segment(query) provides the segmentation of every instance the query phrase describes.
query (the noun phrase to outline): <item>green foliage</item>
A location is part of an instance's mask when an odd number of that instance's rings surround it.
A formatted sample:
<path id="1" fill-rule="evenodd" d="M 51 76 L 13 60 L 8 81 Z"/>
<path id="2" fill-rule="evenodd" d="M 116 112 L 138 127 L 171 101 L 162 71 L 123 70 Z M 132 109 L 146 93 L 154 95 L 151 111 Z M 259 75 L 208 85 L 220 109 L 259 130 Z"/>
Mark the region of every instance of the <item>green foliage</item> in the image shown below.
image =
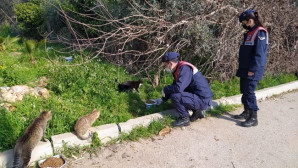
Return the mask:
<path id="1" fill-rule="evenodd" d="M 4 38 L 0 36 L 0 50 L 4 51 L 5 50 L 9 48 L 12 44 L 17 42 L 20 38 L 16 37 L 12 37 L 12 39 L 9 35 L 5 38 Z"/>
<path id="2" fill-rule="evenodd" d="M 5 39 L 1 37 L 0 38 L 0 50 L 5 50 L 6 48 L 4 44 L 6 43 L 4 43 Z"/>
<path id="3" fill-rule="evenodd" d="M 170 125 L 173 120 L 169 115 L 167 116 L 166 116 L 163 118 L 159 120 L 155 120 L 151 122 L 147 129 L 149 133 L 150 132 L 152 134 L 158 135 L 156 134 L 160 133 L 158 132 L 167 126 L 171 126 Z"/>
<path id="4" fill-rule="evenodd" d="M 166 116 L 166 117 L 160 120 L 156 120 L 152 121 L 148 127 L 145 127 L 141 126 L 133 128 L 130 133 L 121 133 L 119 139 L 120 143 L 122 141 L 136 141 L 140 139 L 141 138 L 148 138 L 153 136 L 151 135 L 158 134 L 159 131 L 167 126 L 169 126 L 172 120 L 169 116 Z"/>
<path id="5" fill-rule="evenodd" d="M 223 82 L 220 82 L 216 80 L 212 81 L 212 84 L 211 82 L 210 87 L 214 94 L 213 99 L 218 99 L 222 97 L 228 97 L 234 95 L 240 94 L 240 82 L 239 78 L 233 78 L 232 80 Z"/>
<path id="6" fill-rule="evenodd" d="M 121 133 L 120 137 L 120 141 L 136 141 L 140 139 L 138 138 L 145 137 L 147 138 L 152 136 L 147 130 L 147 128 L 142 126 L 140 126 L 135 128 L 129 133 Z"/>
<path id="7" fill-rule="evenodd" d="M 25 38 L 24 43 L 26 50 L 30 56 L 30 58 L 31 64 L 34 60 L 35 61 L 33 52 L 39 47 L 43 44 L 45 43 L 45 38 L 44 40 L 40 40 L 39 42 L 33 39 L 26 39 Z"/>
<path id="8" fill-rule="evenodd" d="M 32 54 L 33 50 L 35 49 L 37 45 L 36 46 L 37 42 L 35 40 L 29 39 L 27 40 L 24 41 L 24 42 L 26 49 L 29 54 Z"/>
<path id="9" fill-rule="evenodd" d="M 43 0 L 29 0 L 29 2 L 31 2 L 37 5 L 40 5 L 42 1 Z"/>
<path id="10" fill-rule="evenodd" d="M 9 112 L 1 108 L 0 117 L 0 136 L 1 140 L 0 145 L 0 150 L 5 150 L 13 147 L 17 138 L 22 134 L 25 129 L 39 114 L 40 109 L 51 109 L 53 116 L 47 127 L 46 136 L 48 139 L 53 135 L 72 131 L 76 121 L 80 117 L 91 112 L 95 108 L 99 109 L 101 113 L 100 117 L 95 122 L 93 126 L 97 126 L 103 124 L 124 122 L 129 119 L 173 108 L 171 101 L 162 103 L 160 106 L 154 106 L 147 110 L 144 103 L 148 99 L 155 99 L 161 97 L 161 91 L 163 87 L 172 83 L 173 77 L 169 74 L 165 74 L 161 73 L 160 85 L 154 89 L 149 80 L 143 78 L 144 84 L 139 88 L 140 94 L 134 91 L 122 92 L 118 92 L 115 77 L 120 82 L 131 80 L 137 80 L 138 78 L 130 75 L 125 72 L 124 68 L 115 66 L 106 62 L 102 61 L 93 60 L 81 66 L 77 66 L 81 60 L 80 55 L 73 55 L 73 62 L 65 62 L 65 56 L 70 56 L 69 52 L 63 55 L 54 51 L 54 49 L 47 52 L 40 47 L 35 48 L 32 53 L 37 61 L 35 65 L 30 64 L 25 46 L 14 42 L 13 46 L 21 55 L 13 55 L 7 50 L 0 53 L 0 86 L 10 86 L 27 84 L 32 87 L 36 87 L 35 83 L 41 76 L 45 76 L 49 81 L 46 87 L 50 92 L 50 97 L 47 99 L 37 98 L 30 96 L 25 96 L 23 100 L 12 104 L 15 108 L 15 111 Z M 212 82 L 211 87 L 214 94 L 214 99 L 239 93 L 239 79 L 235 79 L 221 83 L 216 81 Z M 149 133 L 156 134 L 160 129 L 169 124 L 155 122 L 147 128 L 142 128 L 138 131 L 134 132 L 130 135 L 122 136 L 121 139 L 135 140 L 139 137 L 150 137 Z M 288 75 L 285 74 L 274 77 L 266 77 L 259 84 L 260 88 L 292 81 L 298 79 L 293 75 Z M 47 44 L 48 47 L 63 48 L 64 46 L 59 45 Z M 48 54 L 52 61 L 44 58 Z M 90 152 L 94 149 L 88 148 Z M 101 144 L 96 142 L 95 144 Z"/>
<path id="11" fill-rule="evenodd" d="M 222 97 L 227 97 L 235 95 L 240 94 L 240 82 L 239 78 L 233 78 L 232 80 L 223 82 L 219 82 L 215 80 L 210 84 L 210 87 L 214 94 L 213 99 L 218 99 Z M 265 76 L 258 84 L 256 90 L 258 90 L 269 87 L 275 86 L 286 83 L 294 81 L 298 79 L 295 75 L 296 74 L 289 74 L 281 73 L 281 74 L 273 76 Z"/>
<path id="12" fill-rule="evenodd" d="M 27 55 L 23 53 L 25 50 L 22 51 L 20 56 L 14 56 L 10 53 L 8 52 L 4 52 L 0 54 L 0 65 L 6 68 L 0 69 L 0 86 L 8 86 L 19 85 L 28 83 L 32 82 L 36 80 L 41 76 L 45 75 L 47 73 L 48 69 L 48 63 L 46 60 L 42 59 L 42 56 L 46 54 L 43 52 L 40 52 L 44 54 L 38 54 L 35 59 L 39 61 L 33 66 L 29 63 L 29 59 Z M 34 51 L 39 53 L 39 50 Z M 2 77 L 2 81 L 1 83 L 1 79 Z"/>
<path id="13" fill-rule="evenodd" d="M 66 157 L 69 158 L 73 158 L 82 157 L 85 153 L 89 153 L 91 158 L 92 154 L 98 155 L 97 154 L 97 149 L 95 147 L 87 146 L 68 146 L 68 144 L 63 142 L 63 145 L 61 149 L 55 152 L 56 154 L 61 153 Z"/>
<path id="14" fill-rule="evenodd" d="M 134 91 L 124 92 L 119 93 L 117 89 L 117 83 L 114 81 L 117 77 L 120 83 L 129 80 L 137 80 L 137 79 L 125 73 L 125 69 L 103 62 L 92 61 L 82 66 L 68 66 L 78 64 L 81 57 L 74 55 L 74 60 L 66 64 L 64 59 L 55 59 L 66 66 L 58 66 L 43 58 L 47 53 L 38 47 L 31 51 L 36 57 L 37 63 L 33 66 L 29 63 L 28 58 L 25 53 L 27 49 L 23 45 L 19 45 L 16 49 L 22 53 L 20 56 L 10 56 L 10 53 L 6 51 L 0 54 L 0 86 L 10 86 L 26 84 L 34 88 L 37 85 L 32 84 L 42 76 L 46 76 L 49 81 L 47 88 L 50 92 L 50 97 L 46 100 L 29 96 L 25 96 L 23 100 L 12 104 L 17 108 L 13 113 L 16 114 L 14 119 L 18 120 L 27 119 L 20 123 L 21 128 L 15 127 L 16 137 L 2 142 L 8 144 L 0 150 L 12 148 L 16 138 L 20 136 L 24 128 L 30 124 L 38 115 L 40 109 L 51 109 L 53 114 L 52 120 L 48 123 L 48 127 L 46 133 L 47 138 L 51 138 L 49 136 L 72 131 L 76 121 L 79 117 L 91 112 L 94 107 L 101 110 L 101 117 L 95 121 L 94 126 L 110 123 L 115 123 L 124 122 L 131 118 L 160 111 L 167 108 L 171 107 L 171 102 L 166 103 L 159 107 L 155 107 L 147 110 L 144 103 L 147 98 L 157 98 L 161 96 L 161 85 L 158 90 L 150 90 L 147 97 L 147 87 L 151 87 L 149 83 L 145 80 L 144 81 L 146 88 L 142 86 L 140 89 L 140 94 Z M 3 136 L 9 135 L 7 131 Z M 48 54 L 55 54 L 53 51 Z M 49 56 L 54 59 L 54 55 Z M 157 97 L 149 97 L 153 95 Z"/>
<path id="15" fill-rule="evenodd" d="M 10 35 L 11 31 L 11 28 L 9 24 L 5 23 L 3 24 L 1 24 L 0 27 L 0 36 L 3 38 L 8 37 L 6 36 Z"/>
<path id="16" fill-rule="evenodd" d="M 282 84 L 291 82 L 297 80 L 298 80 L 298 77 L 293 74 L 288 74 L 283 73 L 273 76 L 268 76 L 264 78 L 259 82 L 257 86 L 257 90 L 270 87 L 275 86 Z"/>
<path id="17" fill-rule="evenodd" d="M 92 141 L 91 145 L 82 146 L 76 145 L 78 146 L 68 146 L 66 142 L 65 144 L 63 141 L 63 145 L 61 149 L 57 151 L 54 152 L 56 153 L 61 152 L 62 154 L 68 158 L 74 157 L 72 158 L 81 157 L 82 157 L 84 153 L 89 153 L 90 157 L 92 157 L 94 155 L 98 156 L 97 155 L 99 147 L 101 147 L 103 145 L 100 140 L 97 133 L 95 132 L 93 135 Z"/>
<path id="18" fill-rule="evenodd" d="M 0 145 L 0 151 L 2 151 L 11 148 L 15 145 L 15 143 L 18 138 L 20 133 L 24 131 L 24 121 L 20 116 L 16 116 L 14 113 L 6 111 L 5 109 L 0 107 L 0 140 L 1 138 Z"/>
<path id="19" fill-rule="evenodd" d="M 32 2 L 25 2 L 27 3 L 22 3 L 16 4 L 16 6 L 14 8 L 15 13 L 17 16 L 19 23 L 19 27 L 26 32 L 29 32 L 33 30 L 36 30 L 37 27 L 41 26 L 44 20 L 43 16 L 44 14 L 44 10 L 39 5 Z"/>
<path id="20" fill-rule="evenodd" d="M 206 113 L 208 115 L 214 116 L 221 115 L 226 112 L 229 112 L 234 110 L 238 107 L 240 106 L 238 105 L 220 105 L 212 109 L 207 110 Z"/>
<path id="21" fill-rule="evenodd" d="M 101 142 L 101 141 L 98 136 L 98 133 L 96 132 L 93 134 L 91 147 L 99 147 L 103 145 Z"/>
<path id="22" fill-rule="evenodd" d="M 102 146 L 102 144 L 99 138 L 98 139 L 98 134 L 95 132 L 92 139 L 92 144 L 90 145 L 82 146 L 76 145 L 78 146 L 68 146 L 68 144 L 64 142 L 61 149 L 57 151 L 55 151 L 56 154 L 61 153 L 68 158 L 72 158 L 82 157 L 84 153 L 89 153 L 91 158 L 93 154 L 97 156 L 98 150 L 98 148 Z"/>

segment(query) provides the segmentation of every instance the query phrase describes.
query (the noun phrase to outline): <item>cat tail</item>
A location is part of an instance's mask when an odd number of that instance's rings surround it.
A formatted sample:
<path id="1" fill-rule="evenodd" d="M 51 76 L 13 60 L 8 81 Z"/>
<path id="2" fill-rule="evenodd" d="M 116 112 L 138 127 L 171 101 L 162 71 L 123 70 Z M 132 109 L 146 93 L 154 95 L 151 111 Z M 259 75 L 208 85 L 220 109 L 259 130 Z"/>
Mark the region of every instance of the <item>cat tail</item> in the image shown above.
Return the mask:
<path id="1" fill-rule="evenodd" d="M 15 148 L 14 149 L 14 157 L 13 164 L 12 168 L 18 168 L 20 164 L 21 161 L 22 149 L 20 145 L 21 144 L 16 144 Z"/>
<path id="2" fill-rule="evenodd" d="M 91 137 L 90 135 L 82 135 L 78 133 L 76 133 L 77 137 L 82 140 L 85 140 Z"/>

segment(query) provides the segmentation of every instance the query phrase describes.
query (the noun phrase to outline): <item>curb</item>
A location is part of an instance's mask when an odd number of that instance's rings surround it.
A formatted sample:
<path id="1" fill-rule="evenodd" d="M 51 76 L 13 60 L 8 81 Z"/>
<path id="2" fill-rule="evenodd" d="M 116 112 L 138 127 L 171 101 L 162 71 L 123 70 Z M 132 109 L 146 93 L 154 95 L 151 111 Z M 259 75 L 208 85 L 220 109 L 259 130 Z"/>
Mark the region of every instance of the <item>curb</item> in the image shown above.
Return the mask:
<path id="1" fill-rule="evenodd" d="M 143 126 L 147 127 L 153 120 L 157 120 L 162 118 L 166 115 L 178 116 L 175 109 L 172 109 L 144 116 L 129 120 L 125 122 L 117 124 L 108 124 L 90 128 L 92 132 L 97 132 L 100 139 L 103 144 L 108 143 L 111 139 L 119 137 L 121 132 L 129 133 L 132 129 L 138 126 Z M 92 140 L 81 140 L 73 133 L 70 132 L 62 134 L 51 136 L 52 141 L 53 147 L 52 147 L 50 142 L 40 142 L 35 148 L 32 153 L 31 161 L 36 161 L 46 156 L 53 155 L 53 151 L 56 151 L 63 146 L 63 141 L 67 143 L 67 145 L 73 146 L 80 145 L 90 145 Z M 263 100 L 274 95 L 276 95 L 298 89 L 298 81 L 288 83 L 256 91 L 257 100 Z M 237 95 L 229 97 L 225 97 L 213 101 L 211 108 L 213 108 L 221 104 L 225 105 L 230 104 L 241 104 L 241 95 Z M 13 159 L 13 148 L 0 153 L 0 166 L 9 167 L 9 164 L 11 164 Z"/>
<path id="2" fill-rule="evenodd" d="M 72 133 L 65 133 L 57 135 L 55 135 L 51 137 L 53 146 L 53 151 L 59 151 L 60 147 L 61 149 L 63 145 L 63 142 L 67 144 L 69 146 L 76 146 L 80 145 L 81 146 L 90 145 L 92 142 L 90 138 L 86 140 L 82 140 L 77 137 L 74 132 L 70 132 Z M 111 140 L 111 139 L 116 138 L 119 136 L 119 130 L 117 125 L 115 124 L 108 124 L 99 126 L 95 127 L 92 127 L 91 130 L 93 132 L 97 132 L 98 134 L 98 136 L 102 143 L 106 143 Z"/>
<path id="3" fill-rule="evenodd" d="M 259 90 L 255 91 L 256 96 L 257 100 L 264 100 L 269 97 L 293 90 L 298 89 L 298 81 L 294 81 L 294 82 L 287 83 L 272 87 Z M 241 104 L 241 99 L 242 95 L 240 94 L 241 95 L 237 95 L 229 97 L 224 97 L 220 99 L 214 100 L 213 99 L 212 106 L 213 107 L 215 107 L 219 105 L 219 104 L 228 105 L 237 104 Z"/>
<path id="4" fill-rule="evenodd" d="M 150 125 L 150 124 L 153 120 L 157 120 L 163 118 L 163 117 L 162 113 L 155 113 L 153 114 L 152 114 L 136 118 L 135 119 L 131 119 L 125 122 L 119 123 L 120 132 L 128 133 L 131 132 L 132 129 L 138 126 L 142 126 L 146 127 Z"/>

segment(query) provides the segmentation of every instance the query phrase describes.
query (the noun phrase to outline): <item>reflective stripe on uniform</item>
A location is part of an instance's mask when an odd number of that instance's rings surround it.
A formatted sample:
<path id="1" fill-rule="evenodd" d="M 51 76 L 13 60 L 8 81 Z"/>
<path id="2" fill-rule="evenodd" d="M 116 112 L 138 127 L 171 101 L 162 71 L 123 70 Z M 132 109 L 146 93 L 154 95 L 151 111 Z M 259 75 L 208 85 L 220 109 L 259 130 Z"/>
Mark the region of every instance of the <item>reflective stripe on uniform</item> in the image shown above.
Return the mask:
<path id="1" fill-rule="evenodd" d="M 198 71 L 198 70 L 195 66 L 190 63 L 182 61 L 181 60 L 174 74 L 175 80 L 176 81 L 178 81 L 179 71 L 180 67 L 183 65 L 187 65 L 191 67 L 193 71 L 193 75 L 195 75 Z"/>
<path id="2" fill-rule="evenodd" d="M 264 30 L 266 33 L 267 38 L 266 40 L 266 44 L 270 43 L 269 42 L 269 38 L 268 33 L 265 28 L 258 26 L 260 27 L 257 27 L 254 31 L 250 32 L 249 31 L 244 42 L 244 45 L 249 45 L 253 46 L 254 45 L 254 41 L 255 41 L 257 34 L 258 36 L 259 31 Z"/>

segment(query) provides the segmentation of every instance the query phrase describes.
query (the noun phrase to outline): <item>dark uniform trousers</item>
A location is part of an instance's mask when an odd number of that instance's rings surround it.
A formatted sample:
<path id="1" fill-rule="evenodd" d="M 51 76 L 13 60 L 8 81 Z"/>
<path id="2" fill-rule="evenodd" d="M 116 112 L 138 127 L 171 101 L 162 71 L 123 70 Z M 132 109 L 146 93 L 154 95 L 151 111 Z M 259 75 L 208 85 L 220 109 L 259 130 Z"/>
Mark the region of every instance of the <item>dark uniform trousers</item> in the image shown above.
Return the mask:
<path id="1" fill-rule="evenodd" d="M 180 117 L 185 117 L 189 115 L 188 111 L 189 109 L 195 111 L 200 110 L 206 110 L 208 106 L 210 106 L 212 103 L 212 97 L 210 98 L 206 98 L 200 97 L 195 94 L 194 94 L 187 92 L 184 92 L 180 93 L 172 93 L 170 97 L 171 100 Z"/>
<path id="2" fill-rule="evenodd" d="M 255 90 L 258 83 L 258 82 L 259 81 L 245 78 L 240 78 L 240 90 L 242 94 L 242 99 L 241 97 L 242 105 L 243 103 L 245 109 L 248 109 L 256 111 L 260 109 L 258 108 L 255 94 Z"/>

